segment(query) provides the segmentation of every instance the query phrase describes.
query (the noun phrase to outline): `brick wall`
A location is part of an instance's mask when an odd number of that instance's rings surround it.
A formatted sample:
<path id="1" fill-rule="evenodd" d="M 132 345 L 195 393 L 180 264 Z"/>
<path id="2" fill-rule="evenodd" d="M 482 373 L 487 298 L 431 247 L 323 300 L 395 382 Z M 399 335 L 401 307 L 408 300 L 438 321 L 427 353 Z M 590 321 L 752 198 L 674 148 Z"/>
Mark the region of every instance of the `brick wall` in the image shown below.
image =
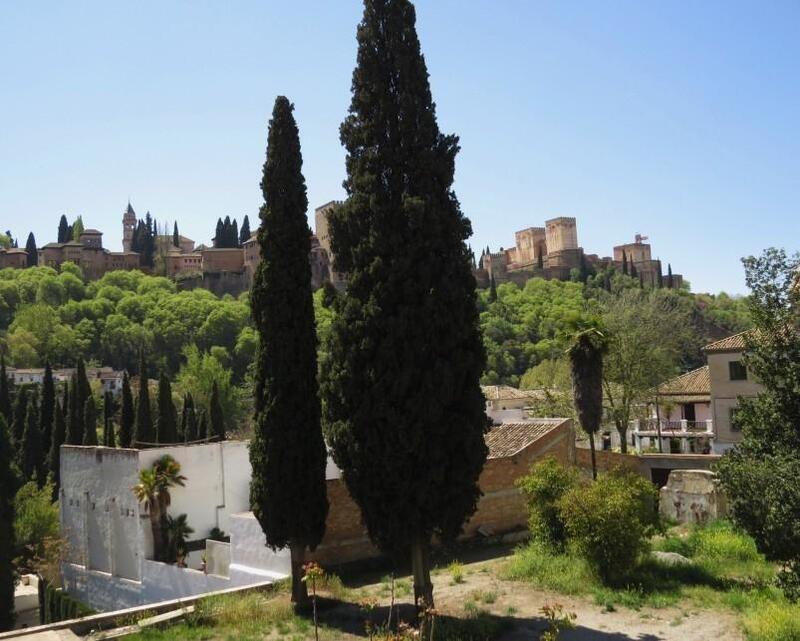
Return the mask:
<path id="1" fill-rule="evenodd" d="M 517 479 L 527 473 L 532 463 L 542 457 L 550 455 L 565 463 L 573 462 L 575 453 L 573 431 L 569 422 L 565 422 L 514 456 L 487 460 L 478 482 L 483 493 L 475 513 L 465 525 L 463 537 L 468 538 L 477 535 L 479 529 L 491 534 L 501 534 L 526 527 L 527 513 L 524 499 L 514 484 Z M 371 543 L 361 522 L 360 511 L 349 495 L 342 480 L 327 481 L 328 500 L 330 504 L 325 537 L 311 557 L 323 565 L 333 565 L 378 556 L 379 552 Z"/>
<path id="2" fill-rule="evenodd" d="M 596 463 L 598 472 L 606 472 L 615 467 L 622 466 L 649 478 L 649 474 L 646 474 L 639 457 L 631 455 L 625 455 L 617 452 L 598 450 L 596 453 Z M 587 448 L 576 448 L 576 463 L 583 473 L 591 476 L 591 451 Z"/>

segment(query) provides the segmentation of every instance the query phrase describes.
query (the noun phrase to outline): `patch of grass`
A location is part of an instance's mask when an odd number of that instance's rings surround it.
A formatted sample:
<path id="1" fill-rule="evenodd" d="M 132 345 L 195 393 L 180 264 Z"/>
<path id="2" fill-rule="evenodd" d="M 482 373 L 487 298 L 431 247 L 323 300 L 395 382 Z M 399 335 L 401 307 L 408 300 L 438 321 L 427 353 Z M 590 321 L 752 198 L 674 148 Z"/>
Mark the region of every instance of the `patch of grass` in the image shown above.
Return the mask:
<path id="1" fill-rule="evenodd" d="M 556 554 L 549 548 L 538 542 L 533 542 L 525 546 L 518 548 L 508 564 L 501 570 L 500 575 L 503 579 L 524 580 L 542 588 L 550 589 L 561 593 L 574 595 L 587 593 L 589 589 L 596 581 L 585 562 L 580 559 L 567 554 Z"/>
<path id="2" fill-rule="evenodd" d="M 481 610 L 477 611 L 463 619 L 452 617 L 437 617 L 434 626 L 433 641 L 494 641 L 508 627 L 508 623 Z"/>
<path id="3" fill-rule="evenodd" d="M 762 607 L 756 608 L 746 614 L 744 618 L 744 625 L 749 641 L 800 641 L 800 604 L 770 603 Z"/>
<path id="4" fill-rule="evenodd" d="M 448 565 L 448 571 L 451 577 L 451 582 L 454 584 L 460 584 L 464 582 L 464 568 L 463 564 L 457 561 L 454 561 Z"/>

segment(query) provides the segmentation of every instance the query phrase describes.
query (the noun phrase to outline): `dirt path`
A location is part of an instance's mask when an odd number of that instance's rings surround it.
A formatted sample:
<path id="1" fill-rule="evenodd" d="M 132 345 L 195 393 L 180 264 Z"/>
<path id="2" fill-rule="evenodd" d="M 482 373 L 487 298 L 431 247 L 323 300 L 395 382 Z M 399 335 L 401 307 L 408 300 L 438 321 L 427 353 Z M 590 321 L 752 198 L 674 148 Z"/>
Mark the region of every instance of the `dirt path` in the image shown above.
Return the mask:
<path id="1" fill-rule="evenodd" d="M 463 583 L 453 583 L 449 574 L 443 572 L 433 577 L 438 608 L 453 614 L 464 614 L 465 603 L 474 602 L 477 607 L 505 620 L 510 626 L 496 641 L 529 641 L 537 639 L 546 626 L 540 610 L 545 605 L 561 604 L 566 612 L 574 612 L 577 616 L 575 630 L 562 632 L 562 641 L 707 641 L 715 640 L 742 641 L 744 637 L 734 613 L 688 607 L 646 608 L 637 611 L 622 607 L 608 613 L 588 597 L 572 597 L 535 589 L 521 582 L 505 581 L 497 578 L 492 570 L 500 564 L 498 560 L 467 565 Z"/>

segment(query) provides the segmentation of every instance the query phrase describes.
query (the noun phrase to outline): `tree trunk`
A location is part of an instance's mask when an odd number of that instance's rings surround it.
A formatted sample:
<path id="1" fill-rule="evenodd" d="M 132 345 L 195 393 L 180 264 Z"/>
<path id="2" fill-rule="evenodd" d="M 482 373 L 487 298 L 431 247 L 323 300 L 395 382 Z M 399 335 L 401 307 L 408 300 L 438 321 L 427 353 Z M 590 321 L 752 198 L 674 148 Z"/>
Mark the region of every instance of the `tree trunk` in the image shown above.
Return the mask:
<path id="1" fill-rule="evenodd" d="M 305 557 L 305 547 L 304 545 L 291 542 L 289 546 L 290 550 L 292 579 L 292 591 L 291 602 L 298 608 L 307 608 L 309 604 L 309 600 L 307 584 L 303 579 L 303 568 Z"/>
<path id="2" fill-rule="evenodd" d="M 592 471 L 592 477 L 595 481 L 597 477 L 596 460 L 594 434 L 589 432 L 590 442 L 591 461 Z"/>
<path id="3" fill-rule="evenodd" d="M 617 428 L 620 438 L 620 446 L 622 454 L 627 454 L 628 450 L 627 438 L 627 425 L 618 424 Z"/>
<path id="4" fill-rule="evenodd" d="M 433 594 L 433 588 L 430 577 L 429 541 L 420 536 L 412 543 L 411 550 L 412 571 L 414 583 L 414 598 L 418 613 L 423 607 L 430 608 L 434 607 Z"/>
<path id="5" fill-rule="evenodd" d="M 159 509 L 151 504 L 149 513 L 153 543 L 153 560 L 160 561 L 162 553 L 161 548 L 162 543 L 161 520 Z"/>

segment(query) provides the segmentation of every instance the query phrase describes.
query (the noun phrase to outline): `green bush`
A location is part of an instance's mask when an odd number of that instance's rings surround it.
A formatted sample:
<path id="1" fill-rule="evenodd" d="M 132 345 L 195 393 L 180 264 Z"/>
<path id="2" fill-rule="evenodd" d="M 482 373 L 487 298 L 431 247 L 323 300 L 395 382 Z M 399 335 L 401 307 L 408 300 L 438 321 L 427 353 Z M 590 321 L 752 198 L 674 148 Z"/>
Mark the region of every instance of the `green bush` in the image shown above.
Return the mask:
<path id="1" fill-rule="evenodd" d="M 649 550 L 649 537 L 658 529 L 657 490 L 649 481 L 633 473 L 621 470 L 615 470 L 587 486 L 577 486 L 568 491 L 559 502 L 559 513 L 564 522 L 570 543 L 605 584 L 618 584 L 629 575 L 645 552 Z"/>
<path id="2" fill-rule="evenodd" d="M 558 503 L 565 493 L 579 484 L 579 477 L 576 469 L 566 467 L 552 457 L 548 457 L 532 465 L 529 474 L 519 479 L 516 483 L 526 497 L 529 515 L 528 524 L 530 532 L 535 539 L 559 549 L 563 548 L 566 542 L 565 526 L 559 513 Z"/>
<path id="3" fill-rule="evenodd" d="M 18 490 L 14 500 L 15 508 L 14 530 L 21 565 L 25 569 L 33 569 L 31 565 L 33 558 L 42 556 L 44 552 L 44 545 L 47 539 L 54 539 L 59 537 L 59 512 L 58 503 L 51 500 L 53 495 L 53 483 L 46 483 L 42 488 L 38 488 L 36 481 L 29 481 Z"/>

